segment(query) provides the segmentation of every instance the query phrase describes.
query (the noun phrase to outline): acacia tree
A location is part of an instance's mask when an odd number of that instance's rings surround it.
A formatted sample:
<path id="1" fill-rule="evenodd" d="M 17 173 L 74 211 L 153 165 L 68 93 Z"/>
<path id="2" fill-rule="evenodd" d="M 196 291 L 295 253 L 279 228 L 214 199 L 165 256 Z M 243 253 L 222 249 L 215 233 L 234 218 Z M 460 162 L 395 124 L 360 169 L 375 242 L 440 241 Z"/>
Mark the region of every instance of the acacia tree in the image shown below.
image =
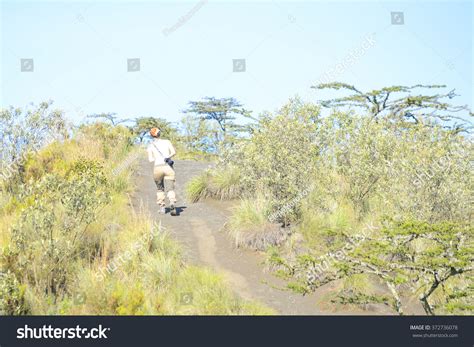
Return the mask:
<path id="1" fill-rule="evenodd" d="M 237 126 L 233 121 L 236 119 L 236 115 L 245 115 L 249 114 L 249 111 L 245 110 L 237 100 L 233 98 L 225 98 L 217 99 L 213 97 L 207 97 L 202 101 L 189 101 L 189 108 L 184 112 L 189 113 L 193 113 L 199 116 L 203 119 L 214 120 L 218 123 L 220 128 L 224 133 Z"/>
<path id="2" fill-rule="evenodd" d="M 450 280 L 464 275 L 464 287 L 472 286 L 469 281 L 468 273 L 474 271 L 473 236 L 473 230 L 472 225 L 449 222 L 444 222 L 433 224 L 420 221 L 396 221 L 387 219 L 383 227 L 376 230 L 367 235 L 350 235 L 341 231 L 337 237 L 346 242 L 348 246 L 342 252 L 336 253 L 332 271 L 328 271 L 323 274 L 309 276 L 308 281 L 313 288 L 347 276 L 363 273 L 377 276 L 386 284 L 392 295 L 395 308 L 399 314 L 403 314 L 400 292 L 402 288 L 411 288 L 414 293 L 418 293 L 418 299 L 427 314 L 434 315 L 436 304 L 430 302 L 432 296 Z M 459 293 L 444 295 L 444 306 L 454 300 L 459 309 L 469 309 L 469 303 L 463 302 L 463 295 L 458 295 L 466 289 L 458 289 Z M 313 259 L 313 266 L 317 263 Z"/>
<path id="3" fill-rule="evenodd" d="M 120 124 L 132 121 L 131 119 L 123 119 L 116 116 L 116 113 L 112 113 L 108 112 L 110 113 L 102 113 L 89 115 L 86 117 L 90 118 L 99 119 L 103 119 L 109 122 L 112 126 L 116 126 Z"/>
<path id="4" fill-rule="evenodd" d="M 329 89 L 338 90 L 342 89 L 350 92 L 350 95 L 338 98 L 320 101 L 321 105 L 329 108 L 345 106 L 361 108 L 369 112 L 374 118 L 381 117 L 387 117 L 420 123 L 426 123 L 430 121 L 442 122 L 446 128 L 450 128 L 457 132 L 463 131 L 467 131 L 472 127 L 472 123 L 467 118 L 474 115 L 466 105 L 454 105 L 448 101 L 457 96 L 454 89 L 448 92 L 436 93 L 432 95 L 427 95 L 426 90 L 437 89 L 435 90 L 446 88 L 446 85 L 424 85 L 420 84 L 412 86 L 393 86 L 375 90 L 364 92 L 352 85 L 338 82 L 320 84 L 310 87 L 318 90 Z M 413 94 L 419 89 L 424 89 L 426 94 Z M 462 116 L 463 111 L 467 115 Z"/>
<path id="5" fill-rule="evenodd" d="M 249 116 L 251 112 L 242 107 L 242 106 L 235 98 L 222 98 L 218 99 L 213 97 L 206 97 L 201 101 L 190 101 L 188 109 L 183 112 L 194 114 L 202 120 L 206 120 L 215 121 L 218 125 L 220 131 L 215 134 L 216 141 L 218 147 L 235 136 L 235 132 L 244 130 L 243 126 L 237 125 L 234 121 L 238 115 L 245 116 Z"/>

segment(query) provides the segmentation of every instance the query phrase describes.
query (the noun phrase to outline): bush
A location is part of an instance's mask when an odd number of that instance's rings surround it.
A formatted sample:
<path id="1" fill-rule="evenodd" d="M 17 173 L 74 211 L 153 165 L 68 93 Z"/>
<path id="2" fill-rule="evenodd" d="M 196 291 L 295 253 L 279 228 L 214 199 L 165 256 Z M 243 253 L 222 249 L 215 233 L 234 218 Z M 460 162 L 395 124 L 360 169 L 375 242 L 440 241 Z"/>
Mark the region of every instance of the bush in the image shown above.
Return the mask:
<path id="1" fill-rule="evenodd" d="M 11 107 L 0 110 L 0 141 L 1 145 L 0 150 L 0 190 L 4 190 L 10 193 L 19 193 L 15 190 L 24 179 L 23 175 L 24 163 L 28 156 L 36 152 L 53 141 L 60 141 L 68 138 L 67 125 L 62 111 L 51 109 L 52 101 L 40 103 L 37 107 L 33 105 L 25 109 Z"/>
<path id="2" fill-rule="evenodd" d="M 252 136 L 232 148 L 223 158 L 217 169 L 200 178 L 200 194 L 213 196 L 213 184 L 217 177 L 234 177 L 232 172 L 236 166 L 240 169 L 240 180 L 233 179 L 232 189 L 243 197 L 252 198 L 258 192 L 267 195 L 272 210 L 283 224 L 298 220 L 302 202 L 308 193 L 314 190 L 319 194 L 317 208 L 328 210 L 338 200 L 348 200 L 353 204 L 358 218 L 362 219 L 380 210 L 405 218 L 420 218 L 433 221 L 452 220 L 462 220 L 471 213 L 468 204 L 471 181 L 473 177 L 469 159 L 473 154 L 472 142 L 462 136 L 434 126 L 430 127 L 422 124 L 400 125 L 385 119 L 375 119 L 350 112 L 336 112 L 325 118 L 318 118 L 318 109 L 314 106 L 293 100 L 274 116 L 268 114 L 261 116 Z"/>
<path id="3" fill-rule="evenodd" d="M 253 200 L 242 200 L 239 205 L 235 208 L 229 221 L 225 226 L 237 247 L 245 247 L 257 250 L 265 250 L 271 246 L 279 245 L 285 240 L 289 233 L 277 223 L 271 223 L 268 219 L 269 208 L 268 203 L 265 199 L 261 197 Z"/>
<path id="4" fill-rule="evenodd" d="M 123 158 L 129 151 L 133 143 L 133 135 L 130 129 L 121 125 L 117 126 L 113 126 L 106 123 L 99 123 L 101 122 L 87 125 L 83 125 L 76 136 L 77 140 L 81 143 L 92 141 L 95 142 L 99 145 L 96 150 L 101 150 L 105 159 L 111 159 L 112 163 L 118 159 Z"/>
<path id="5" fill-rule="evenodd" d="M 242 175 L 241 170 L 235 167 L 230 167 L 225 170 L 220 170 L 216 171 L 211 180 L 211 195 L 221 200 L 229 200 L 234 199 L 240 196 L 243 189 L 242 189 L 241 185 Z"/>
<path id="6" fill-rule="evenodd" d="M 258 315 L 275 314 L 272 310 L 264 307 L 257 303 L 241 300 L 225 286 L 222 278 L 209 270 L 190 266 L 185 268 L 178 275 L 175 284 L 170 289 L 171 297 L 166 301 L 170 311 L 178 314 L 195 315 Z"/>
<path id="7" fill-rule="evenodd" d="M 431 123 L 409 123 L 381 117 L 377 118 L 348 111 L 334 111 L 326 117 L 320 117 L 316 106 L 293 100 L 274 115 L 264 113 L 253 127 L 254 133 L 227 152 L 215 171 L 207 174 L 208 179 L 201 178 L 201 191 L 210 192 L 214 174 L 233 167 L 241 168 L 240 194 L 245 200 L 234 212 L 227 228 L 238 245 L 262 250 L 272 244 L 270 261 L 282 277 L 290 279 L 293 290 L 308 291 L 324 284 L 353 274 L 354 268 L 365 274 L 376 271 L 360 265 L 398 264 L 406 261 L 404 254 L 410 254 L 417 259 L 411 266 L 418 267 L 434 258 L 448 275 L 447 265 L 456 270 L 455 280 L 449 276 L 442 282 L 448 287 L 457 285 L 459 293 L 447 290 L 430 293 L 419 283 L 418 290 L 424 291 L 425 299 L 420 302 L 427 312 L 467 312 L 470 307 L 465 301 L 473 282 L 464 273 L 464 254 L 472 256 L 472 249 L 459 245 L 463 255 L 449 249 L 450 245 L 442 243 L 435 245 L 428 239 L 436 234 L 440 242 L 454 235 L 466 242 L 472 226 L 472 212 L 469 204 L 473 175 L 470 159 L 473 155 L 472 139 L 458 132 L 448 131 Z M 412 276 L 424 277 L 427 283 L 433 283 L 423 275 L 400 273 L 391 268 L 378 271 L 387 274 L 383 280 L 396 310 L 401 313 L 400 287 Z M 268 220 L 281 222 L 286 229 L 278 233 L 268 226 Z M 350 262 L 340 260 L 339 256 L 347 258 L 350 249 L 363 240 Z M 353 299 L 343 294 L 340 299 L 366 301 L 374 298 L 361 296 L 356 293 Z M 307 270 L 324 266 L 322 277 Z M 397 243 L 411 234 L 414 239 L 403 246 Z M 422 249 L 431 255 L 425 259 L 423 253 L 411 254 L 416 249 Z M 391 232 L 383 228 L 387 219 L 392 221 Z M 291 237 L 277 237 L 291 232 Z"/>
<path id="8" fill-rule="evenodd" d="M 132 315 L 157 314 L 266 314 L 268 310 L 260 305 L 244 301 L 234 295 L 220 277 L 210 271 L 184 265 L 179 246 L 148 216 L 131 211 L 126 191 L 130 191 L 135 154 L 130 147 L 128 129 L 121 127 L 113 127 L 103 124 L 90 124 L 82 127 L 72 140 L 54 143 L 26 158 L 23 177 L 15 181 L 15 189 L 22 194 L 12 195 L 2 192 L 2 203 L 0 231 L 0 311 L 6 314 L 61 314 Z M 184 305 L 180 295 L 190 290 L 196 299 L 192 305 Z M 222 179 L 222 186 L 228 187 L 228 181 Z"/>
<path id="9" fill-rule="evenodd" d="M 187 198 L 192 202 L 196 202 L 207 197 L 212 196 L 212 192 L 210 188 L 210 175 L 207 171 L 191 179 L 187 184 L 185 189 Z"/>
<path id="10" fill-rule="evenodd" d="M 78 271 L 76 279 L 68 294 L 58 305 L 58 310 L 63 314 L 146 314 L 266 314 L 272 312 L 257 304 L 241 300 L 231 292 L 220 277 L 211 271 L 193 266 L 188 266 L 182 261 L 180 249 L 157 224 L 153 226 L 154 230 L 150 238 L 150 222 L 147 217 L 138 215 L 128 220 L 121 231 L 121 237 L 107 236 L 116 241 L 110 246 L 114 248 L 102 254 L 102 258 L 89 268 L 83 268 Z M 137 240 L 141 243 L 141 247 L 135 247 Z M 125 205 L 120 208 L 125 214 Z"/>
<path id="11" fill-rule="evenodd" d="M 319 148 L 314 141 L 314 136 L 318 122 L 319 109 L 311 105 L 302 103 L 298 100 L 292 100 L 289 104 L 283 107 L 274 118 L 262 117 L 257 130 L 249 140 L 241 148 L 243 155 L 237 155 L 236 158 L 242 157 L 242 162 L 234 163 L 243 170 L 241 182 L 242 189 L 253 194 L 258 191 L 262 192 L 268 197 L 271 210 L 274 212 L 294 203 L 302 191 L 306 190 L 314 173 L 314 164 L 318 157 Z M 294 218 L 298 208 L 297 203 L 286 215 L 281 217 L 280 221 L 290 220 Z"/>
<path id="12" fill-rule="evenodd" d="M 468 157 L 472 154 L 472 144 L 461 136 L 436 128 L 427 127 L 423 125 L 413 125 L 407 128 L 399 128 L 388 121 L 380 120 L 376 122 L 372 118 L 343 113 L 336 113 L 324 120 L 318 132 L 319 141 L 322 145 L 321 159 L 317 164 L 316 185 L 326 189 L 329 195 L 334 189 L 331 183 L 324 179 L 319 183 L 321 177 L 339 175 L 338 183 L 345 190 L 339 192 L 352 201 L 361 218 L 377 209 L 383 209 L 401 217 L 439 221 L 444 220 L 462 220 L 469 212 L 466 204 L 472 172 L 469 167 Z"/>
<path id="13" fill-rule="evenodd" d="M 101 208 L 107 204 L 110 198 L 107 191 L 107 181 L 99 164 L 93 161 L 83 160 L 74 163 L 64 177 L 52 174 L 45 175 L 38 182 L 24 187 L 20 201 L 24 206 L 20 211 L 18 219 L 12 228 L 13 251 L 17 256 L 16 267 L 11 270 L 33 282 L 35 286 L 43 288 L 46 293 L 55 294 L 66 289 L 68 278 L 72 270 L 65 259 L 73 259 L 80 254 L 84 235 L 89 225 L 95 221 Z M 82 252 L 82 256 L 87 256 L 91 254 Z"/>
<path id="14" fill-rule="evenodd" d="M 9 271 L 5 273 L 0 272 L 0 315 L 23 315 L 29 313 L 29 309 L 25 300 L 25 286 L 20 284 L 15 275 Z"/>
<path id="15" fill-rule="evenodd" d="M 221 200 L 230 200 L 239 197 L 243 191 L 241 180 L 241 171 L 237 168 L 233 167 L 229 167 L 224 170 L 207 171 L 202 174 L 197 176 L 190 180 L 186 187 L 186 194 L 189 200 L 195 202 L 208 197 L 212 197 Z"/>
<path id="16" fill-rule="evenodd" d="M 276 215 L 277 222 L 287 223 L 296 218 L 302 193 L 308 189 L 311 178 L 314 174 L 315 163 L 318 157 L 319 149 L 318 144 L 314 141 L 316 129 L 319 122 L 319 108 L 313 105 L 302 103 L 299 99 L 292 100 L 273 117 L 266 114 L 262 115 L 254 129 L 253 134 L 249 139 L 242 139 L 225 151 L 216 169 L 205 174 L 190 183 L 188 191 L 189 197 L 194 201 L 204 197 L 210 196 L 222 199 L 231 199 L 239 197 L 245 197 L 252 198 L 256 192 L 260 192 L 266 196 L 271 213 L 284 209 L 286 213 Z"/>
<path id="17" fill-rule="evenodd" d="M 337 234 L 344 233 L 353 234 L 359 228 L 364 225 L 357 220 L 354 209 L 350 203 L 345 203 L 342 201 L 332 210 L 324 212 L 317 209 L 311 201 L 316 197 L 313 193 L 310 198 L 304 204 L 299 224 L 296 228 L 297 232 L 303 236 L 306 244 L 313 252 L 322 254 L 327 251 L 340 248 L 342 246 L 340 242 L 336 242 L 335 238 Z"/>

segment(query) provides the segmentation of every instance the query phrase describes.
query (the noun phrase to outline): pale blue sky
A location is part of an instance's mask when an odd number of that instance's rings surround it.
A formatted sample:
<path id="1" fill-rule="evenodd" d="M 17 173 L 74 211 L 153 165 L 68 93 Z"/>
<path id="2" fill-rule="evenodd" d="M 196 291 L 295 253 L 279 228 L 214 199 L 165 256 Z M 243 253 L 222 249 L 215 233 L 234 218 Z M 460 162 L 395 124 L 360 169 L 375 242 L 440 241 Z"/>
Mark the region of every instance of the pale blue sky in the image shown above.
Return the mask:
<path id="1" fill-rule="evenodd" d="M 353 2 L 202 1 L 197 0 L 182 2 L 147 1 L 143 2 L 73 2 L 57 1 L 43 2 L 1 1 L 1 106 L 24 106 L 31 102 L 53 99 L 57 107 L 64 109 L 69 117 L 77 122 L 85 113 L 114 112 L 123 117 L 158 116 L 174 121 L 179 119 L 189 100 L 197 100 L 205 96 L 234 97 L 255 113 L 278 108 L 294 95 L 313 101 L 328 96 L 309 87 L 349 57 L 354 48 L 362 52 L 332 77 L 336 80 L 353 84 L 364 90 L 391 85 L 446 84 L 462 95 L 455 101 L 473 107 L 473 53 L 472 49 L 473 9 L 472 1 L 458 2 Z M 34 58 L 34 72 L 20 72 L 21 58 Z M 141 72 L 127 72 L 127 58 L 140 58 Z M 391 11 L 403 11 L 405 25 L 391 25 Z M 233 59 L 246 58 L 246 72 L 233 72 Z"/>

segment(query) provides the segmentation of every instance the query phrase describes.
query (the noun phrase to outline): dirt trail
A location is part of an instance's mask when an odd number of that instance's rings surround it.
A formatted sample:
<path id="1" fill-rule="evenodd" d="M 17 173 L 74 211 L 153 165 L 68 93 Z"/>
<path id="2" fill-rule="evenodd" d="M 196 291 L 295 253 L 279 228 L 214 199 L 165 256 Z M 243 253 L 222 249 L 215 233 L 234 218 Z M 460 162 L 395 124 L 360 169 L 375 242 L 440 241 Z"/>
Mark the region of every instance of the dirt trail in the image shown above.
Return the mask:
<path id="1" fill-rule="evenodd" d="M 133 199 L 135 207 L 139 206 L 145 209 L 165 227 L 177 241 L 182 244 L 185 258 L 188 262 L 209 267 L 221 274 L 236 293 L 243 298 L 259 301 L 276 310 L 279 314 L 290 315 L 307 315 L 326 314 L 331 312 L 322 312 L 316 306 L 316 297 L 322 294 L 315 293 L 305 296 L 286 290 L 278 289 L 286 286 L 283 281 L 264 271 L 262 266 L 263 258 L 259 253 L 235 248 L 231 241 L 222 229 L 230 213 L 230 204 L 211 200 L 195 203 L 186 203 L 184 189 L 187 182 L 207 168 L 208 164 L 200 162 L 177 160 L 175 166 L 177 177 L 177 185 L 176 190 L 178 201 L 177 205 L 180 216 L 173 217 L 168 213 L 164 215 L 158 215 L 155 199 L 156 188 L 152 178 L 152 166 L 143 159 L 139 165 L 136 181 L 137 187 Z M 350 312 L 353 314 L 362 312 Z"/>

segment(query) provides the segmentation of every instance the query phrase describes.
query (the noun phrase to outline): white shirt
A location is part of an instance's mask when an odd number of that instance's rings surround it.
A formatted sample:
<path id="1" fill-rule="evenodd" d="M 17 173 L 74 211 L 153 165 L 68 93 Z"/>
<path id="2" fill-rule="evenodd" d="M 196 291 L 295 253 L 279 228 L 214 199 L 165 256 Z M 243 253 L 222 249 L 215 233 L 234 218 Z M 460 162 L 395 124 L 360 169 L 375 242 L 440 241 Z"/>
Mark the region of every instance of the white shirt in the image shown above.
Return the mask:
<path id="1" fill-rule="evenodd" d="M 166 164 L 164 159 L 172 157 L 176 153 L 173 146 L 169 140 L 161 139 L 154 139 L 152 143 L 148 145 L 147 149 L 149 162 L 154 162 L 154 166 Z"/>

